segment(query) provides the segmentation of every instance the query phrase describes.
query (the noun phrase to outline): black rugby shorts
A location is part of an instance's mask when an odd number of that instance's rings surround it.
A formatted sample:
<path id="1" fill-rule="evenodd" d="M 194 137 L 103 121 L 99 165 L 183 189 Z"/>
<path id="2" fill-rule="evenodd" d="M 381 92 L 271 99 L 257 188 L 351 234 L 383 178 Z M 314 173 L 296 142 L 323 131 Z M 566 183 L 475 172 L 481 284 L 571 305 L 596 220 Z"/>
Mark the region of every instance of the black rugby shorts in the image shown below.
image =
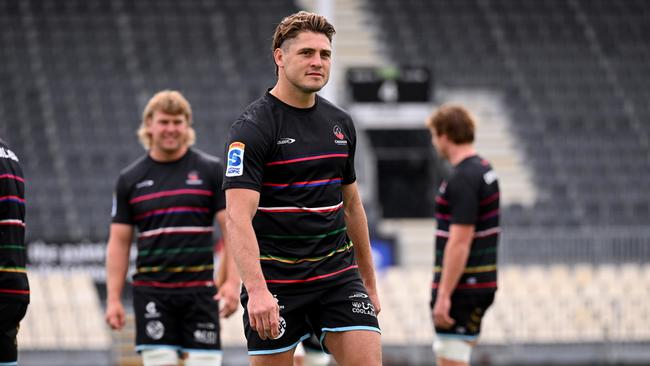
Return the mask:
<path id="1" fill-rule="evenodd" d="M 199 351 L 203 352 L 210 351 L 221 353 L 219 314 L 218 302 L 213 299 L 215 289 L 191 292 L 163 293 L 150 292 L 134 287 L 134 307 L 136 323 L 136 350 L 139 352 L 147 349 L 168 348 L 181 352 Z"/>
<path id="2" fill-rule="evenodd" d="M 450 317 L 455 320 L 455 324 L 449 329 L 443 329 L 435 327 L 436 336 L 447 336 L 472 341 L 477 339 L 480 333 L 482 320 L 487 310 L 494 301 L 494 293 L 488 293 L 486 294 L 470 294 L 458 296 L 452 296 L 451 302 Z M 430 308 L 432 309 L 436 298 L 433 298 L 430 304 Z"/>
<path id="3" fill-rule="evenodd" d="M 367 330 L 381 332 L 373 305 L 361 280 L 354 280 L 343 284 L 310 292 L 300 291 L 293 291 L 289 289 L 273 290 L 271 292 L 277 300 L 280 307 L 280 336 L 275 339 L 262 340 L 256 331 L 250 327 L 247 309 L 248 295 L 244 288 L 241 295 L 241 301 L 244 308 L 243 320 L 249 355 L 263 355 L 281 353 L 294 348 L 302 341 L 315 335 L 326 352 L 323 341 L 327 332 L 341 332 L 359 330 Z"/>

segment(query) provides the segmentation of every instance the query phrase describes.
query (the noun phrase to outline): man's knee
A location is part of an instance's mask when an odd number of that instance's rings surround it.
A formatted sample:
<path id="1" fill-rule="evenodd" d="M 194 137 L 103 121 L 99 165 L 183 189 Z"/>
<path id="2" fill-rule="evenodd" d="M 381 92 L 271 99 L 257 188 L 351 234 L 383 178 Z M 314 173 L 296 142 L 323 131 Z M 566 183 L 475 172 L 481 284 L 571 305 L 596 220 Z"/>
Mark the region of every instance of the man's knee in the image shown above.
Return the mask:
<path id="1" fill-rule="evenodd" d="M 221 352 L 213 351 L 215 352 L 195 352 L 189 351 L 185 360 L 185 366 L 221 366 L 222 362 L 222 356 Z"/>
<path id="2" fill-rule="evenodd" d="M 178 354 L 176 350 L 168 348 L 153 348 L 140 351 L 144 366 L 174 366 L 178 364 Z"/>
<path id="3" fill-rule="evenodd" d="M 459 339 L 448 338 L 435 338 L 433 345 L 433 349 L 437 357 L 459 362 L 469 363 L 471 356 L 472 347 L 470 343 Z"/>

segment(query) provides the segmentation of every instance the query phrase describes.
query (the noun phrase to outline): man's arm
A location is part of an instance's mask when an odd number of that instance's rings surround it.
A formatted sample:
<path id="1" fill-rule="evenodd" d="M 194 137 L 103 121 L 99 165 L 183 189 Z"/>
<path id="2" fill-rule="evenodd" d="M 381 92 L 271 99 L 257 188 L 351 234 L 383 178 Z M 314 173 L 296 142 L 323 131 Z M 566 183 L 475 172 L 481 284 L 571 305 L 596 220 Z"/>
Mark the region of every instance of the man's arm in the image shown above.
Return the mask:
<path id="1" fill-rule="evenodd" d="M 367 218 L 359 195 L 357 182 L 351 184 L 342 186 L 345 217 L 347 232 L 354 245 L 356 259 L 363 282 L 374 306 L 377 314 L 381 311 L 381 307 L 376 287 L 376 281 L 369 236 Z"/>
<path id="2" fill-rule="evenodd" d="M 236 311 L 239 302 L 240 280 L 233 257 L 231 253 L 232 249 L 228 243 L 226 223 L 226 210 L 219 210 L 216 215 L 216 220 L 221 229 L 224 246 L 220 256 L 219 275 L 217 279 L 218 292 L 215 296 L 215 299 L 221 301 L 220 315 L 225 318 L 230 316 Z"/>
<path id="3" fill-rule="evenodd" d="M 124 286 L 129 264 L 129 256 L 131 244 L 133 236 L 133 225 L 114 223 L 110 227 L 110 233 L 107 247 L 106 260 L 107 306 L 105 317 L 107 324 L 113 329 L 119 330 L 125 325 L 125 315 L 124 308 L 121 301 L 121 296 Z"/>
<path id="4" fill-rule="evenodd" d="M 233 249 L 232 252 L 244 285 L 248 293 L 248 300 L 247 309 L 251 328 L 259 333 L 260 339 L 274 338 L 279 335 L 279 306 L 277 302 L 269 291 L 262 272 L 259 257 L 259 248 L 252 224 L 252 220 L 257 210 L 260 196 L 256 190 L 232 188 L 226 190 L 226 224 L 228 239 L 228 246 Z"/>
<path id="5" fill-rule="evenodd" d="M 464 271 L 470 251 L 475 229 L 475 225 L 457 224 L 451 224 L 450 229 L 449 238 L 445 247 L 443 258 L 441 277 L 433 310 L 434 325 L 443 328 L 449 328 L 456 322 L 449 316 L 449 312 L 451 305 L 451 296 L 458 283 L 458 282 Z"/>

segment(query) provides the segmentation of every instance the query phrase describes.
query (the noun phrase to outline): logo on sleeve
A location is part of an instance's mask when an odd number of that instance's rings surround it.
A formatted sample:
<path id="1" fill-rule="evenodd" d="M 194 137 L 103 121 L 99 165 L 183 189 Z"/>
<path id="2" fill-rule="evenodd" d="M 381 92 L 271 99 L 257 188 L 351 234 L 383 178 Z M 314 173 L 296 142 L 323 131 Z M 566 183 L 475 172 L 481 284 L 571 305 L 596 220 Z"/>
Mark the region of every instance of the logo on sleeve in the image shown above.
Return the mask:
<path id="1" fill-rule="evenodd" d="M 295 142 L 296 140 L 292 138 L 282 138 L 277 141 L 277 143 L 278 145 L 291 144 Z"/>
<path id="2" fill-rule="evenodd" d="M 337 125 L 336 124 L 333 128 L 333 132 L 336 138 L 334 141 L 336 145 L 347 145 L 347 140 L 345 140 L 345 136 L 343 133 L 341 128 Z"/>
<path id="3" fill-rule="evenodd" d="M 227 156 L 228 161 L 226 169 L 226 177 L 231 177 L 240 176 L 243 174 L 244 164 L 244 160 L 245 144 L 241 142 L 234 142 L 229 145 Z"/>

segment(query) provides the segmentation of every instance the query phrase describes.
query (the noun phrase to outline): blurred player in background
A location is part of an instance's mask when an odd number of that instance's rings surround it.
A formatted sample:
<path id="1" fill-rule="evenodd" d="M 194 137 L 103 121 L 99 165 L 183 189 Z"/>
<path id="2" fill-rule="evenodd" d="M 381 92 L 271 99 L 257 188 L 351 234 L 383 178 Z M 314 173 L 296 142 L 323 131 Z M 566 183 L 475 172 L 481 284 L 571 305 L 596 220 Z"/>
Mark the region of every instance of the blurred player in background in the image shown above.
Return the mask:
<path id="1" fill-rule="evenodd" d="M 436 235 L 434 279 L 432 286 L 432 314 L 436 335 L 433 346 L 439 366 L 469 365 L 472 347 L 476 344 L 480 331 L 481 321 L 488 307 L 492 304 L 497 287 L 497 248 L 499 233 L 499 186 L 496 175 L 490 164 L 476 153 L 473 145 L 475 128 L 475 121 L 464 108 L 457 106 L 443 106 L 426 121 L 432 135 L 432 143 L 440 156 L 451 164 L 453 169 L 448 179 L 442 182 L 436 198 L 436 217 L 438 224 Z"/>
<path id="2" fill-rule="evenodd" d="M 136 350 L 140 352 L 145 366 L 160 366 L 177 365 L 179 353 L 184 356 L 186 366 L 219 366 L 222 360 L 219 318 L 219 301 L 221 301 L 221 316 L 227 317 L 237 309 L 240 288 L 238 275 L 226 244 L 222 265 L 227 278 L 221 279 L 218 294 L 215 288 L 213 250 L 213 230 L 215 217 L 225 235 L 225 199 L 222 191 L 223 167 L 220 160 L 190 147 L 195 141 L 190 103 L 178 92 L 165 90 L 154 95 L 146 105 L 138 135 L 148 153 L 121 172 L 116 185 L 107 254 L 107 300 L 106 321 L 114 329 L 121 329 L 126 321 L 121 297 L 129 262 L 129 253 L 135 226 L 138 254 L 133 280 L 136 327 Z"/>
<path id="3" fill-rule="evenodd" d="M 328 82 L 331 60 L 331 40 L 335 30 L 325 18 L 313 13 L 299 12 L 283 19 L 275 31 L 272 48 L 278 79 L 273 88 L 249 106 L 232 126 L 228 139 L 227 165 L 224 183 L 227 200 L 227 224 L 230 243 L 245 287 L 242 293 L 245 332 L 252 365 L 292 366 L 295 347 L 313 333 L 341 365 L 379 366 L 381 362 L 380 332 L 377 319 L 380 308 L 372 259 L 366 215 L 359 196 L 354 165 L 356 134 L 352 120 L 348 114 L 316 94 Z"/>
<path id="4" fill-rule="evenodd" d="M 20 322 L 26 313 L 30 298 L 30 292 L 26 270 L 25 229 L 25 183 L 18 156 L 0 138 L 0 365 L 17 365 L 17 335 Z"/>

